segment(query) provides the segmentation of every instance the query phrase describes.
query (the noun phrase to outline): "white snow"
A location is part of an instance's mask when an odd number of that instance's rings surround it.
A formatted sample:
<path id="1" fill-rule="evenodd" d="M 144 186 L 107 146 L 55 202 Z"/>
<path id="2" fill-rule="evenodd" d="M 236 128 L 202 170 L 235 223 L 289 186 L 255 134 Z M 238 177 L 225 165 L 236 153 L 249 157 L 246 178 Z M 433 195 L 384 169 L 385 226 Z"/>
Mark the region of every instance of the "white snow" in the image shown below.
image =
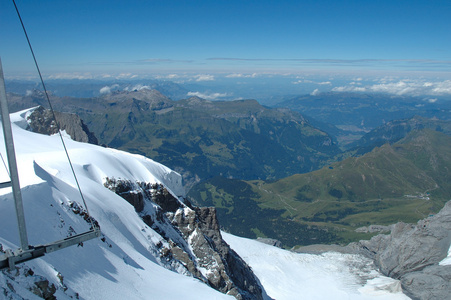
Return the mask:
<path id="1" fill-rule="evenodd" d="M 219 293 L 196 279 L 165 269 L 158 261 L 158 242 L 166 243 L 161 236 L 143 222 L 130 204 L 103 186 L 106 177 L 159 183 L 163 183 L 175 197 L 184 196 L 180 175 L 164 166 L 144 157 L 123 152 L 73 141 L 64 136 L 65 142 L 90 213 L 99 223 L 106 242 L 97 239 L 85 242 L 83 247 L 73 246 L 22 264 L 32 268 L 35 273 L 45 277 L 60 288 L 57 292 L 58 299 L 67 299 L 75 292 L 79 293 L 80 299 L 235 299 L 229 296 Z M 367 263 L 361 257 L 332 253 L 319 256 L 293 253 L 254 241 L 224 234 L 225 239 L 247 262 L 253 269 L 270 297 L 278 299 L 409 299 L 400 292 L 399 283 L 368 269 Z M 69 232 L 82 233 L 90 226 L 69 208 L 70 203 L 83 204 L 60 140 L 59 135 L 47 136 L 33 133 L 25 130 L 27 123 L 24 118 L 29 110 L 11 114 L 12 124 L 29 240 L 32 245 L 47 243 L 65 238 Z M 14 207 L 10 189 L 0 190 L 0 242 L 4 248 L 18 248 L 19 240 Z M 34 295 L 13 281 L 14 288 L 21 297 L 35 299 Z M 0 181 L 8 180 L 7 170 L 0 163 Z M 0 271 L 0 288 L 6 285 L 7 277 Z M 70 289 L 64 293 L 58 273 L 64 275 L 64 284 Z M 6 161 L 4 143 L 0 141 L 0 152 Z M 3 142 L 3 133 L 0 138 Z"/>
<path id="2" fill-rule="evenodd" d="M 402 293 L 399 281 L 383 276 L 371 268 L 371 263 L 366 259 L 357 255 L 334 253 L 326 253 L 322 255 L 304 254 L 296 253 L 271 246 L 251 240 L 234 236 L 226 233 L 221 233 L 224 239 L 250 266 L 259 279 L 269 297 L 279 300 L 304 299 L 314 299 L 355 300 L 359 299 L 370 300 L 387 300 L 410 299 Z"/>
<path id="3" fill-rule="evenodd" d="M 439 264 L 440 265 L 451 265 L 451 245 L 448 251 L 448 256 L 442 260 Z"/>
<path id="4" fill-rule="evenodd" d="M 159 265 L 155 257 L 158 253 L 155 244 L 163 239 L 142 221 L 130 204 L 103 186 L 105 177 L 163 183 L 174 196 L 184 196 L 184 191 L 181 182 L 181 176 L 164 166 L 144 157 L 88 144 L 75 142 L 64 136 L 66 144 L 91 215 L 99 222 L 106 242 L 97 239 L 85 242 L 83 247 L 74 246 L 48 254 L 42 258 L 24 263 L 33 268 L 34 272 L 51 280 L 56 286 L 60 285 L 56 275 L 59 271 L 64 277 L 64 284 L 79 294 L 82 299 L 234 299 L 212 289 L 196 279 L 170 271 Z M 61 143 L 59 135 L 49 136 L 37 134 L 24 130 L 27 124 L 24 120 L 27 110 L 11 115 L 13 133 L 20 178 L 29 242 L 33 245 L 43 244 L 65 238 L 71 228 L 77 233 L 81 233 L 89 229 L 89 225 L 70 210 L 66 204 L 74 201 L 83 207 L 83 204 Z M 18 249 L 19 241 L 15 211 L 10 188 L 1 190 L 0 203 L 0 242 L 4 248 Z M 0 168 L 0 180 L 7 181 L 9 176 L 1 163 Z M 4 143 L 0 142 L 0 151 L 6 161 L 6 154 Z M 23 296 L 28 298 L 30 293 L 23 292 Z M 60 290 L 59 299 L 65 296 Z M 3 142 L 3 133 L 0 138 Z"/>

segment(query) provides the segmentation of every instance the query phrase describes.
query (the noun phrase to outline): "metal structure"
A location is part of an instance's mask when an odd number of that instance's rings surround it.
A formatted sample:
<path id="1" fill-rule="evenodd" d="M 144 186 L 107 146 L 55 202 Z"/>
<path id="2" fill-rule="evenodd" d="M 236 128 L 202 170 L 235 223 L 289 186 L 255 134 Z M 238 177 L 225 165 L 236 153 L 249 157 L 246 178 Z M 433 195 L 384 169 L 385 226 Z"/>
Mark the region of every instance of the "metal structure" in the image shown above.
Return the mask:
<path id="1" fill-rule="evenodd" d="M 15 264 L 27 261 L 44 255 L 73 245 L 77 245 L 83 242 L 101 236 L 100 228 L 93 224 L 93 229 L 86 232 L 44 245 L 32 246 L 28 245 L 28 239 L 25 220 L 22 197 L 20 188 L 18 172 L 14 147 L 11 124 L 6 96 L 6 91 L 2 66 L 0 58 L 0 102 L 1 118 L 8 161 L 11 182 L 0 183 L 0 188 L 6 188 L 11 187 L 14 199 L 20 238 L 21 247 L 14 251 L 8 248 L 4 253 L 0 253 L 0 269 L 9 267 L 11 269 L 15 269 Z"/>

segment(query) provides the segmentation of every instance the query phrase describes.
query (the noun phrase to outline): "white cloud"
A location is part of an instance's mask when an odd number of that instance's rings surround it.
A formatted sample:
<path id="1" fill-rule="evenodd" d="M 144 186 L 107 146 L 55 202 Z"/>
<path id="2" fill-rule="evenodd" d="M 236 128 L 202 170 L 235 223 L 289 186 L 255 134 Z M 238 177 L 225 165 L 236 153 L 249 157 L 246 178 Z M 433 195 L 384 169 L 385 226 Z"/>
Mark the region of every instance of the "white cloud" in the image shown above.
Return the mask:
<path id="1" fill-rule="evenodd" d="M 50 79 L 77 79 L 81 80 L 86 79 L 92 79 L 95 77 L 90 73 L 57 73 L 49 76 L 47 77 Z"/>
<path id="2" fill-rule="evenodd" d="M 235 74 L 231 74 L 224 76 L 227 78 L 240 78 L 245 77 L 245 75 L 240 73 L 233 73 Z"/>
<path id="3" fill-rule="evenodd" d="M 198 92 L 188 92 L 187 95 L 191 97 L 194 96 L 204 99 L 209 100 L 214 100 L 228 96 L 228 94 L 226 93 L 210 93 L 210 94 Z"/>
<path id="4" fill-rule="evenodd" d="M 368 92 L 385 93 L 399 95 L 414 95 L 412 96 L 429 95 L 437 96 L 444 95 L 451 95 L 451 80 L 439 81 L 435 82 L 420 80 L 405 79 L 397 81 L 393 81 L 389 78 L 381 78 L 379 83 L 362 87 L 357 87 L 353 81 L 347 86 L 334 87 L 331 91 L 340 92 Z"/>
<path id="5" fill-rule="evenodd" d="M 114 84 L 110 86 L 105 86 L 103 87 L 99 90 L 100 94 L 104 94 L 111 93 L 111 90 L 116 88 L 120 86 L 118 84 Z"/>
<path id="6" fill-rule="evenodd" d="M 187 77 L 182 75 L 176 74 L 157 74 L 159 75 L 154 75 L 154 78 L 157 79 L 177 79 Z"/>
<path id="7" fill-rule="evenodd" d="M 139 91 L 145 89 L 151 90 L 152 88 L 150 86 L 139 84 L 136 85 L 131 88 L 132 91 L 136 91 L 134 90 Z"/>
<path id="8" fill-rule="evenodd" d="M 363 87 L 349 86 L 341 86 L 339 87 L 335 87 L 330 91 L 337 92 L 364 92 L 368 91 L 367 88 Z"/>
<path id="9" fill-rule="evenodd" d="M 26 90 L 26 96 L 29 96 L 33 94 L 34 93 L 30 90 Z"/>
<path id="10" fill-rule="evenodd" d="M 195 76 L 197 82 L 198 81 L 211 81 L 215 80 L 215 77 L 212 75 L 204 74 L 200 74 Z"/>
<path id="11" fill-rule="evenodd" d="M 258 74 L 257 73 L 247 74 L 238 73 L 235 73 L 227 75 L 224 77 L 229 78 L 254 78 L 258 76 Z"/>
<path id="12" fill-rule="evenodd" d="M 134 77 L 134 75 L 130 73 L 121 73 L 115 77 L 118 79 L 123 79 L 130 78 Z"/>
<path id="13" fill-rule="evenodd" d="M 451 80 L 447 80 L 445 81 L 436 83 L 435 87 L 434 85 L 432 91 L 436 94 L 451 94 Z"/>
<path id="14" fill-rule="evenodd" d="M 354 87 L 355 91 L 360 92 L 365 92 L 366 90 L 366 88 L 364 87 L 355 87 L 355 89 Z"/>
<path id="15" fill-rule="evenodd" d="M 319 95 L 320 93 L 321 92 L 317 89 L 316 89 L 311 93 L 310 94 L 310 95 L 315 96 Z"/>
<path id="16" fill-rule="evenodd" d="M 333 84 L 329 81 L 320 82 L 304 79 L 306 80 L 301 80 L 303 79 L 299 80 L 291 83 L 296 84 L 307 83 L 311 84 L 324 85 L 329 85 Z"/>
<path id="17" fill-rule="evenodd" d="M 99 90 L 100 94 L 106 94 L 111 92 L 111 88 L 109 86 L 105 86 L 103 87 Z"/>

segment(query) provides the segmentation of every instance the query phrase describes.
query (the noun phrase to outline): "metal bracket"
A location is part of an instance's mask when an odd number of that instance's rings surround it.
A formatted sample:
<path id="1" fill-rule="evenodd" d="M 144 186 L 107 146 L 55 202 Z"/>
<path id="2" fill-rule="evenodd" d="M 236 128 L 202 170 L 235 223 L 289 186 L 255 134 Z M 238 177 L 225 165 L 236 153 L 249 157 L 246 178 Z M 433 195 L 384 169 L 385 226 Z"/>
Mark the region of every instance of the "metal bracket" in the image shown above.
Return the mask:
<path id="1" fill-rule="evenodd" d="M 7 268 L 9 267 L 10 270 L 14 270 L 17 263 L 21 263 L 36 258 L 43 256 L 47 253 L 50 253 L 73 245 L 80 244 L 91 239 L 95 238 L 100 237 L 101 233 L 99 227 L 94 229 L 74 236 L 68 237 L 62 240 L 57 241 L 48 244 L 35 246 L 29 246 L 28 250 L 17 249 L 15 252 L 8 248 L 2 255 L 0 252 L 0 269 Z"/>

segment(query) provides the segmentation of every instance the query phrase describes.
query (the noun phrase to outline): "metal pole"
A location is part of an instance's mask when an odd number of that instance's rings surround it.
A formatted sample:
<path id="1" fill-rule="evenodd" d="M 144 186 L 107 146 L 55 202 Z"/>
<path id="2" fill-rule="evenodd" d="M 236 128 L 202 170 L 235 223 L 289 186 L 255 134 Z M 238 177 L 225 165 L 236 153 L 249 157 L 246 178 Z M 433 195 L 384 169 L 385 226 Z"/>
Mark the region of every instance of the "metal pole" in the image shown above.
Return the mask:
<path id="1" fill-rule="evenodd" d="M 26 228 L 23 205 L 22 197 L 20 188 L 18 172 L 13 140 L 11 124 L 6 96 L 6 92 L 3 71 L 0 57 L 0 102 L 1 118 L 5 142 L 12 185 L 13 195 L 15 203 L 16 212 L 18 224 L 21 246 L 21 250 L 28 250 L 29 248 Z"/>

